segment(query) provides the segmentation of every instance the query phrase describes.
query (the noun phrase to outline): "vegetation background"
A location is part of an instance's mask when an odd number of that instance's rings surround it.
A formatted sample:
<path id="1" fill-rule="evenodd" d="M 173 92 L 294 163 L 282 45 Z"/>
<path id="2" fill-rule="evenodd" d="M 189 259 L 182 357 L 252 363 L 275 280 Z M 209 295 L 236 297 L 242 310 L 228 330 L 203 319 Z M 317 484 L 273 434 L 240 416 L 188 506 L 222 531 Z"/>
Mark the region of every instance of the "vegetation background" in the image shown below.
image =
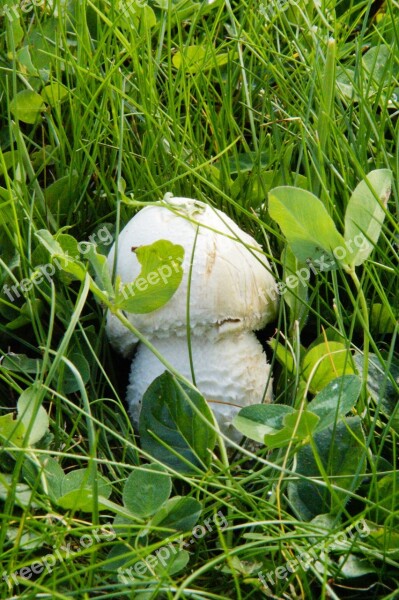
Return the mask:
<path id="1" fill-rule="evenodd" d="M 5 0 L 0 8 L 0 437 L 1 441 L 0 506 L 1 598 L 169 598 L 217 599 L 234 598 L 397 598 L 399 573 L 399 481 L 396 475 L 398 420 L 398 214 L 399 6 L 396 1 L 316 0 L 231 1 L 157 0 L 62 0 L 27 2 Z M 140 450 L 123 399 L 129 366 L 111 350 L 104 332 L 104 312 L 86 276 L 88 264 L 101 269 L 101 255 L 110 249 L 99 243 L 96 256 L 84 257 L 33 286 L 26 283 L 40 265 L 49 264 L 62 252 L 79 255 L 79 244 L 106 226 L 114 237 L 140 206 L 161 199 L 166 192 L 196 198 L 222 209 L 263 245 L 266 255 L 274 260 L 276 278 L 282 281 L 298 264 L 287 259 L 285 238 L 268 211 L 268 191 L 286 184 L 316 194 L 341 232 L 351 193 L 369 171 L 387 169 L 393 173 L 393 186 L 378 242 L 368 260 L 358 267 L 356 285 L 341 268 L 312 275 L 308 284 L 280 302 L 278 321 L 261 336 L 273 366 L 276 403 L 297 409 L 323 389 L 310 385 L 309 370 L 327 359 L 323 385 L 349 375 L 351 387 L 348 420 L 337 413 L 321 443 L 309 444 L 308 429 L 272 446 L 227 457 L 216 448 L 204 470 L 148 466 L 152 449 Z M 310 550 L 314 557 L 293 572 L 277 569 Z M 163 561 L 147 559 L 171 542 L 177 549 Z M 11 299 L 5 288 L 25 281 L 24 290 Z M 55 557 L 52 568 L 39 568 L 48 555 Z M 339 349 L 342 360 L 331 358 L 332 343 Z M 258 573 L 270 574 L 265 588 Z M 134 568 L 146 558 L 146 567 Z"/>

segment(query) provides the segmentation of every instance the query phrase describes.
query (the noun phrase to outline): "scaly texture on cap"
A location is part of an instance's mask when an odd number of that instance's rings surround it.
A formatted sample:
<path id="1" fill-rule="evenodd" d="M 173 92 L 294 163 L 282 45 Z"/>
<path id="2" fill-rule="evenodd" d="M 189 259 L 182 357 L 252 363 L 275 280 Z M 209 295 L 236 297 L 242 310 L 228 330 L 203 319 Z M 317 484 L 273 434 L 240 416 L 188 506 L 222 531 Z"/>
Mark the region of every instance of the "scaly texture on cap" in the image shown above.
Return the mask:
<path id="1" fill-rule="evenodd" d="M 132 282 L 140 273 L 140 265 L 132 247 L 151 244 L 160 239 L 165 239 L 184 247 L 183 280 L 178 290 L 168 303 L 154 312 L 142 315 L 127 314 L 129 321 L 145 335 L 151 337 L 166 337 L 170 335 L 186 335 L 187 295 L 190 287 L 190 327 L 194 334 L 201 335 L 211 327 L 222 333 L 226 331 L 259 330 L 274 318 L 277 306 L 276 285 L 267 259 L 258 243 L 241 229 L 224 213 L 196 200 L 184 198 L 169 198 L 161 205 L 147 206 L 133 217 L 119 235 L 118 242 L 116 272 L 124 283 Z M 127 356 L 137 339 L 131 334 L 123 334 L 124 329 L 113 315 L 107 317 L 107 333 L 115 348 Z M 108 265 L 112 270 L 116 248 L 115 243 L 108 257 Z M 189 282 L 190 263 L 193 257 L 191 288 Z"/>
<path id="2" fill-rule="evenodd" d="M 250 332 L 235 332 L 223 336 L 212 334 L 205 336 L 191 336 L 191 343 L 195 380 L 196 386 L 208 402 L 215 415 L 222 432 L 231 439 L 239 443 L 243 436 L 232 426 L 232 420 L 242 407 L 258 403 L 271 401 L 272 387 L 270 379 L 270 366 L 267 362 L 266 356 L 261 345 L 254 334 Z M 139 344 L 131 367 L 130 382 L 127 391 L 127 399 L 133 422 L 137 428 L 144 393 L 153 380 L 165 371 L 165 367 L 145 345 Z M 158 339 L 152 342 L 163 357 L 171 363 L 180 373 L 192 382 L 187 338 L 171 336 L 164 339 Z"/>

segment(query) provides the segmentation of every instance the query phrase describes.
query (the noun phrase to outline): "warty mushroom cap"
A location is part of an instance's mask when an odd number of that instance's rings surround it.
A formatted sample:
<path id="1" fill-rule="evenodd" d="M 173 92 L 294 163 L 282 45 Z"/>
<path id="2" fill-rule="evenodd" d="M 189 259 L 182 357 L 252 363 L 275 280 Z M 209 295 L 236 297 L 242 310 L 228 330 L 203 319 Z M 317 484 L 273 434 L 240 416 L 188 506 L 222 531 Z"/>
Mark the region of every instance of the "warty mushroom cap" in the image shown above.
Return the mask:
<path id="1" fill-rule="evenodd" d="M 232 420 L 243 406 L 272 401 L 272 382 L 270 378 L 270 366 L 260 343 L 253 332 L 235 332 L 221 336 L 215 333 L 203 336 L 191 336 L 192 359 L 194 368 L 195 384 L 209 404 L 214 413 L 222 433 L 239 444 L 242 436 L 232 424 Z M 133 423 L 138 428 L 142 399 L 144 393 L 153 380 L 165 371 L 165 367 L 145 345 L 139 344 L 131 366 L 130 379 L 126 397 Z M 192 381 L 187 338 L 172 336 L 168 338 L 152 340 L 153 344 L 163 357 L 171 363 L 181 375 Z"/>
<path id="2" fill-rule="evenodd" d="M 123 229 L 108 256 L 108 267 L 112 270 L 117 245 L 118 249 L 116 272 L 124 283 L 132 282 L 140 273 L 141 267 L 132 248 L 153 243 L 158 240 L 165 239 L 184 247 L 183 278 L 177 291 L 167 304 L 152 313 L 142 314 L 126 314 L 131 323 L 145 335 L 152 338 L 187 334 L 187 295 L 190 288 L 190 329 L 198 335 L 212 327 L 222 333 L 226 331 L 259 330 L 274 318 L 277 306 L 276 284 L 267 259 L 258 243 L 249 235 L 243 231 L 225 213 L 196 200 L 177 197 L 166 197 L 162 205 L 147 206 L 137 213 Z M 107 333 L 112 344 L 123 354 L 129 355 L 138 339 L 127 331 L 115 316 L 107 314 Z M 193 254 L 192 279 L 189 286 L 190 264 Z"/>

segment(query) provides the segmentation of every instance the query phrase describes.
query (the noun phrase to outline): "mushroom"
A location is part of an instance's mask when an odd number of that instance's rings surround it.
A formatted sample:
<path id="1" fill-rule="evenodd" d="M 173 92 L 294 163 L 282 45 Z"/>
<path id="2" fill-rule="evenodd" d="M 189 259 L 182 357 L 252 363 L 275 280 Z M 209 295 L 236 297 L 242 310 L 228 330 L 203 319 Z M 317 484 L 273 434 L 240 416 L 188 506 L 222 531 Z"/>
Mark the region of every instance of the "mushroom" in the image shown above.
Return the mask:
<path id="1" fill-rule="evenodd" d="M 203 336 L 192 336 L 190 340 L 194 379 L 192 376 L 189 355 L 189 344 L 187 337 L 172 335 L 167 338 L 158 338 L 152 342 L 161 355 L 169 361 L 177 371 L 195 384 L 211 407 L 221 430 L 227 437 L 238 443 L 242 437 L 232 424 L 232 420 L 242 407 L 253 404 L 271 401 L 270 368 L 262 347 L 254 333 L 245 331 L 229 333 L 222 336 L 213 331 Z M 164 372 L 165 367 L 153 353 L 143 344 L 139 344 L 136 354 L 131 366 L 130 381 L 127 391 L 127 399 L 133 423 L 138 429 L 142 397 L 153 380 Z"/>
<path id="2" fill-rule="evenodd" d="M 112 270 L 117 246 L 116 272 L 124 283 L 132 282 L 140 273 L 140 264 L 132 248 L 151 244 L 160 239 L 165 239 L 184 247 L 183 279 L 177 291 L 168 303 L 154 312 L 145 314 L 128 314 L 127 318 L 143 334 L 149 337 L 168 337 L 172 334 L 185 335 L 187 328 L 187 295 L 190 288 L 190 328 L 193 333 L 200 335 L 211 327 L 215 327 L 219 332 L 248 330 L 253 331 L 261 329 L 274 318 L 276 309 L 275 283 L 269 264 L 259 244 L 250 236 L 244 232 L 224 213 L 196 200 L 184 198 L 169 198 L 160 205 L 147 206 L 136 214 L 128 223 L 119 235 L 118 241 L 111 249 L 108 259 L 108 267 Z M 108 314 L 107 321 L 108 337 L 115 348 L 126 356 L 130 355 L 138 339 L 124 328 L 115 316 Z M 193 259 L 191 281 L 190 280 L 190 264 Z"/>
<path id="3" fill-rule="evenodd" d="M 185 198 L 175 198 L 168 194 L 162 203 L 145 207 L 135 215 L 121 232 L 108 257 L 109 269 L 113 268 L 117 248 L 116 273 L 124 284 L 131 282 L 139 275 L 141 267 L 132 248 L 153 243 L 158 240 L 165 239 L 184 247 L 183 276 L 181 284 L 169 302 L 151 313 L 126 315 L 129 320 L 183 376 L 192 380 L 187 334 L 189 328 L 195 384 L 210 404 L 223 432 L 236 441 L 242 437 L 230 423 L 240 408 L 247 405 L 271 400 L 270 369 L 261 345 L 252 332 L 262 328 L 275 317 L 277 302 L 276 284 L 268 262 L 259 244 L 241 229 L 223 212 L 196 200 Z M 138 425 L 142 396 L 152 381 L 165 370 L 164 366 L 145 345 L 139 343 L 132 365 L 127 395 L 130 410 L 134 423 Z M 107 332 L 112 345 L 127 357 L 139 340 L 120 323 L 114 315 L 107 314 Z"/>

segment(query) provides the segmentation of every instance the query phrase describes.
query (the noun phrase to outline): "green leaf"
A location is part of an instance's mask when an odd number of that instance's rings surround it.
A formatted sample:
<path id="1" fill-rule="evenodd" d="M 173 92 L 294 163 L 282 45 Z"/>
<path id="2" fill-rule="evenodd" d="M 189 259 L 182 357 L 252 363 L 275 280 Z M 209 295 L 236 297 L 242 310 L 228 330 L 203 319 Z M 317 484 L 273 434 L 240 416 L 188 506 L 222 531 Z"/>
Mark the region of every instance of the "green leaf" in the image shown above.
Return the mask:
<path id="1" fill-rule="evenodd" d="M 305 355 L 302 362 L 303 376 L 307 381 L 311 376 L 311 380 L 309 388 L 312 393 L 316 393 L 320 391 L 331 381 L 342 375 L 354 373 L 352 358 L 351 354 L 343 343 L 332 341 L 327 341 L 311 348 Z"/>
<path id="2" fill-rule="evenodd" d="M 0 500 L 5 501 L 9 498 L 10 494 L 13 493 L 15 503 L 22 508 L 36 508 L 37 504 L 32 500 L 33 496 L 33 493 L 29 486 L 23 483 L 14 483 L 12 475 L 0 473 Z"/>
<path id="3" fill-rule="evenodd" d="M 369 574 L 373 573 L 378 574 L 378 567 L 373 565 L 365 559 L 358 556 L 354 554 L 350 554 L 340 557 L 341 559 L 338 564 L 340 568 L 339 573 L 339 577 L 343 576 L 348 579 L 351 579 L 359 577 L 364 577 Z"/>
<path id="4" fill-rule="evenodd" d="M 168 302 L 177 290 L 181 282 L 183 275 L 182 263 L 184 256 L 184 248 L 167 240 L 159 240 L 152 244 L 138 247 L 135 251 L 142 270 L 139 275 L 132 283 L 124 285 L 116 300 L 116 307 L 129 312 L 142 314 L 151 312 L 158 309 Z"/>
<path id="5" fill-rule="evenodd" d="M 288 372 L 293 373 L 295 372 L 295 363 L 292 354 L 291 350 L 286 346 L 277 341 L 277 340 L 273 338 L 268 341 L 268 343 L 280 364 L 287 369 Z"/>
<path id="6" fill-rule="evenodd" d="M 59 218 L 64 217 L 68 214 L 75 200 L 76 192 L 79 182 L 79 175 L 74 171 L 68 175 L 64 176 L 47 186 L 44 192 L 46 203 L 51 212 Z"/>
<path id="7" fill-rule="evenodd" d="M 364 69 L 372 79 L 378 88 L 384 83 L 384 79 L 390 67 L 389 67 L 392 51 L 388 46 L 383 45 L 370 48 L 362 57 L 362 62 Z"/>
<path id="8" fill-rule="evenodd" d="M 269 434 L 275 434 L 283 428 L 284 424 L 284 418 L 288 415 L 295 413 L 295 409 L 289 406 L 276 404 L 258 404 L 242 408 L 233 420 L 233 425 L 237 428 L 239 432 L 251 439 L 263 444 L 265 436 Z"/>
<path id="9" fill-rule="evenodd" d="M 93 268 L 95 273 L 95 279 L 97 284 L 101 290 L 106 291 L 111 299 L 114 295 L 114 288 L 113 288 L 111 276 L 106 257 L 102 254 L 98 253 L 96 248 L 94 244 L 90 244 L 86 253 L 86 256 Z"/>
<path id="10" fill-rule="evenodd" d="M 370 322 L 371 328 L 375 333 L 379 334 L 394 333 L 396 325 L 396 321 L 395 317 L 393 313 L 393 307 L 384 305 L 379 303 L 376 303 L 371 306 Z"/>
<path id="11" fill-rule="evenodd" d="M 72 275 L 75 278 L 80 281 L 84 280 L 86 276 L 86 269 L 84 265 L 74 257 L 70 257 L 68 252 L 63 250 L 61 245 L 48 230 L 41 229 L 34 233 L 39 239 L 42 244 L 48 251 L 53 259 L 57 259 L 57 267 Z"/>
<path id="12" fill-rule="evenodd" d="M 125 483 L 123 491 L 123 502 L 127 509 L 139 517 L 147 517 L 153 515 L 166 502 L 170 495 L 172 488 L 171 478 L 163 468 L 155 463 L 151 463 L 142 467 L 135 467 Z"/>
<path id="13" fill-rule="evenodd" d="M 64 252 L 62 247 L 59 242 L 57 242 L 53 235 L 47 230 L 43 229 L 36 231 L 35 234 L 46 249 L 47 249 L 51 256 L 55 255 L 59 256 L 63 256 Z"/>
<path id="14" fill-rule="evenodd" d="M 355 189 L 349 201 L 345 215 L 345 238 L 348 248 L 351 241 L 352 249 L 350 264 L 354 266 L 359 266 L 368 258 L 377 243 L 385 216 L 385 212 L 392 185 L 392 171 L 385 169 L 370 171 L 365 180 L 360 182 Z"/>
<path id="15" fill-rule="evenodd" d="M 282 186 L 272 189 L 269 193 L 269 211 L 272 218 L 276 220 L 298 260 L 304 262 L 311 260 L 316 270 L 325 271 L 337 268 L 336 260 L 344 265 L 348 264 L 345 259 L 347 252 L 344 239 L 339 233 L 321 201 L 313 193 L 296 187 Z M 346 255 L 341 259 L 343 251 Z M 333 252 L 337 253 L 336 259 Z"/>
<path id="16" fill-rule="evenodd" d="M 194 498 L 188 497 L 175 496 L 167 501 L 157 512 L 151 520 L 150 525 L 152 527 L 165 528 L 167 531 L 162 532 L 158 530 L 157 535 L 162 538 L 167 538 L 172 534 L 178 532 L 184 532 L 191 531 L 201 515 L 202 510 L 202 506 L 200 502 Z"/>
<path id="17" fill-rule="evenodd" d="M 39 74 L 37 70 L 32 61 L 30 50 L 28 45 L 24 45 L 23 47 L 17 50 L 16 54 L 20 69 L 22 73 L 31 75 L 37 77 Z"/>
<path id="18" fill-rule="evenodd" d="M 177 68 L 181 68 L 190 73 L 196 73 L 202 71 L 208 70 L 216 66 L 222 66 L 228 63 L 232 56 L 228 53 L 211 54 L 207 46 L 193 45 L 189 45 L 182 51 L 177 51 L 172 58 L 173 65 Z"/>
<path id="19" fill-rule="evenodd" d="M 107 505 L 102 505 L 101 498 L 108 499 L 111 494 L 112 489 L 109 480 L 101 475 L 97 474 L 96 478 L 97 488 L 97 495 L 95 496 L 93 487 L 94 481 L 94 474 L 87 468 L 82 468 L 71 471 L 63 477 L 61 484 L 61 495 L 57 500 L 57 504 L 63 508 L 69 510 L 88 512 L 92 512 L 96 500 L 99 509 L 108 509 Z"/>
<path id="20" fill-rule="evenodd" d="M 13 166 L 14 160 L 14 153 L 13 151 L 1 152 L 1 148 L 0 150 L 0 174 L 3 175 Z M 6 197 L 8 197 L 9 191 L 3 188 L 6 195 Z M 3 162 L 2 160 L 3 159 L 4 161 L 4 165 L 3 167 Z M 2 159 L 1 158 L 2 154 Z"/>
<path id="21" fill-rule="evenodd" d="M 53 106 L 65 99 L 69 95 L 70 91 L 66 87 L 59 83 L 52 83 L 45 86 L 41 92 L 41 96 L 43 97 L 44 101 Z"/>
<path id="22" fill-rule="evenodd" d="M 270 448 L 277 448 L 286 446 L 291 442 L 300 442 L 309 439 L 312 433 L 316 428 L 319 421 L 319 417 L 311 412 L 305 410 L 301 412 L 297 411 L 291 414 L 286 415 L 283 420 L 283 428 L 276 433 L 264 435 L 264 443 Z"/>
<path id="23" fill-rule="evenodd" d="M 0 203 L 0 225 L 4 225 L 4 224 L 12 222 L 14 218 L 14 214 L 13 207 L 14 202 L 12 198 Z M 3 188 L 0 188 L 0 198 L 2 195 Z M 8 190 L 4 190 L 8 197 L 9 199 L 9 195 L 7 191 Z M 1 174 L 1 169 L 0 172 Z"/>
<path id="24" fill-rule="evenodd" d="M 39 482 L 41 490 L 48 492 L 51 499 L 55 502 L 62 494 L 62 483 L 65 475 L 63 470 L 58 461 L 50 456 L 40 455 L 36 459 L 41 462 L 40 471 L 37 464 L 27 459 L 23 466 L 23 474 L 25 479 L 30 486 L 36 488 Z"/>
<path id="25" fill-rule="evenodd" d="M 30 445 L 37 443 L 47 432 L 49 427 L 49 418 L 47 412 L 42 406 L 38 404 L 37 400 L 39 393 L 38 387 L 34 385 L 23 391 L 17 403 L 18 418 L 23 424 L 26 430 L 30 429 L 28 443 Z"/>
<path id="26" fill-rule="evenodd" d="M 79 372 L 81 379 L 81 383 L 77 378 L 74 372 L 73 373 L 67 365 L 63 364 L 63 374 L 61 387 L 64 394 L 70 394 L 81 390 L 80 383 L 87 384 L 90 379 L 90 367 L 86 358 L 81 352 L 74 352 L 67 358 L 72 362 Z M 58 370 L 55 377 L 55 379 L 58 375 Z"/>
<path id="27" fill-rule="evenodd" d="M 307 410 L 311 411 L 320 417 L 320 421 L 317 426 L 316 431 L 320 431 L 332 425 L 341 417 L 349 413 L 355 405 L 360 394 L 361 388 L 361 381 L 359 377 L 355 375 L 343 375 L 333 380 L 322 389 L 317 395 L 308 405 Z"/>
<path id="28" fill-rule="evenodd" d="M 376 354 L 370 353 L 368 357 L 367 376 L 367 387 L 370 394 L 381 412 L 389 418 L 389 424 L 395 431 L 399 433 L 399 407 L 398 398 L 399 376 L 399 364 L 393 362 L 389 364 L 378 358 Z M 354 361 L 359 373 L 361 377 L 364 370 L 363 355 L 355 354 Z M 390 374 L 396 384 L 393 384 L 389 376 Z"/>
<path id="29" fill-rule="evenodd" d="M 216 434 L 207 423 L 213 424 L 213 417 L 210 408 L 200 393 L 185 385 L 177 382 L 174 376 L 166 371 L 154 380 L 143 396 L 139 427 L 142 449 L 161 462 L 183 473 L 198 473 L 198 469 L 205 469 L 210 464 L 211 454 L 216 442 Z M 197 413 L 194 407 L 199 411 L 204 418 Z"/>
<path id="30" fill-rule="evenodd" d="M 396 529 L 399 524 L 399 475 L 397 471 L 381 478 L 378 482 L 376 488 L 373 487 L 372 494 L 370 500 L 373 507 L 369 514 L 370 519 L 379 524 L 385 525 L 390 529 L 393 525 Z"/>
<path id="31" fill-rule="evenodd" d="M 232 175 L 249 172 L 255 169 L 262 169 L 262 174 L 264 174 L 264 168 L 270 165 L 271 157 L 269 152 L 256 152 L 251 151 L 243 153 L 236 153 L 226 161 L 229 174 Z M 274 171 L 269 172 L 274 174 Z"/>
<path id="32" fill-rule="evenodd" d="M 384 556 L 395 561 L 399 559 L 399 533 L 397 528 L 383 526 L 378 528 L 374 527 L 370 524 L 372 528 L 370 535 L 368 537 L 368 542 L 379 549 L 380 549 Z"/>
<path id="33" fill-rule="evenodd" d="M 30 358 L 24 354 L 18 354 L 10 353 L 5 355 L 1 363 L 1 368 L 10 371 L 37 374 L 41 371 L 43 363 L 42 359 L 36 358 L 37 359 Z"/>
<path id="34" fill-rule="evenodd" d="M 163 560 L 158 560 L 158 561 L 154 568 L 154 571 L 158 577 L 164 577 L 168 578 L 173 575 L 181 571 L 185 568 L 189 561 L 190 555 L 187 550 L 174 548 L 174 550 L 171 549 L 167 558 Z"/>
<path id="35" fill-rule="evenodd" d="M 12 413 L 0 416 L 0 440 L 3 447 L 7 442 L 18 446 L 22 446 L 23 441 L 25 432 L 25 428 L 21 421 L 14 420 Z"/>
<path id="36" fill-rule="evenodd" d="M 45 110 L 45 104 L 42 97 L 36 92 L 29 90 L 22 90 L 11 100 L 10 107 L 11 111 L 17 119 L 29 124 L 34 124 L 41 112 Z"/>
<path id="37" fill-rule="evenodd" d="M 365 453 L 363 444 L 365 440 L 359 417 L 350 417 L 313 435 L 314 445 L 317 455 L 317 461 L 311 445 L 307 445 L 299 449 L 296 458 L 296 467 L 295 472 L 307 478 L 288 483 L 288 495 L 291 505 L 296 513 L 304 520 L 309 520 L 319 514 L 328 513 L 335 513 L 341 510 L 350 498 L 351 493 L 360 485 L 362 480 L 354 478 L 355 473 L 363 470 L 362 466 L 365 460 Z M 319 462 L 326 474 L 325 478 L 318 466 Z M 331 491 L 333 485 L 343 489 Z M 321 478 L 321 485 L 315 482 L 315 478 Z"/>
<path id="38" fill-rule="evenodd" d="M 311 274 L 309 266 L 303 262 L 298 262 L 289 245 L 282 251 L 281 261 L 284 269 L 283 274 L 283 280 L 286 287 L 286 291 L 283 296 L 284 300 L 290 309 L 290 330 L 297 320 L 300 324 L 300 329 L 303 326 L 309 311 L 308 298 L 308 284 Z"/>

